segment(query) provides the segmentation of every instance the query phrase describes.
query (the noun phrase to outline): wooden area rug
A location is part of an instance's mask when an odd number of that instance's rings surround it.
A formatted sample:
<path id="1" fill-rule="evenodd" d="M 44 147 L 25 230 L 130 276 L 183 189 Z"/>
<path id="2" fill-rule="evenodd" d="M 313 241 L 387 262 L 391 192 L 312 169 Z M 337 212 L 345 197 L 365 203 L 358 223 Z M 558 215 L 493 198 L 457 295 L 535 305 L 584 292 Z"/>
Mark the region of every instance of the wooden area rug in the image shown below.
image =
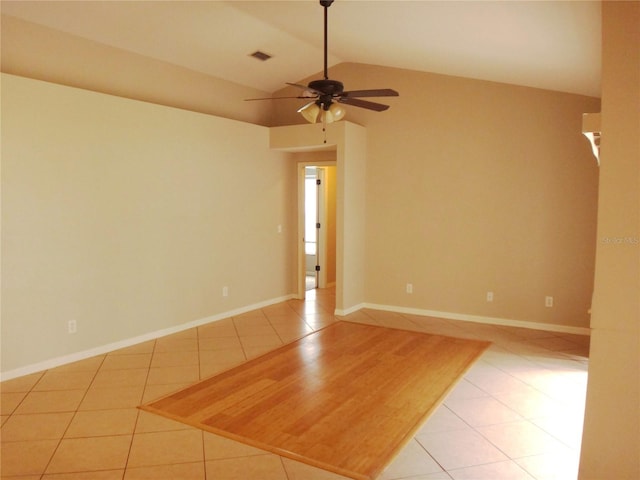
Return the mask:
<path id="1" fill-rule="evenodd" d="M 140 408 L 280 455 L 356 479 L 375 479 L 441 402 L 458 380 L 487 347 L 489 343 L 340 321 L 290 344 L 172 394 L 144 405 Z"/>

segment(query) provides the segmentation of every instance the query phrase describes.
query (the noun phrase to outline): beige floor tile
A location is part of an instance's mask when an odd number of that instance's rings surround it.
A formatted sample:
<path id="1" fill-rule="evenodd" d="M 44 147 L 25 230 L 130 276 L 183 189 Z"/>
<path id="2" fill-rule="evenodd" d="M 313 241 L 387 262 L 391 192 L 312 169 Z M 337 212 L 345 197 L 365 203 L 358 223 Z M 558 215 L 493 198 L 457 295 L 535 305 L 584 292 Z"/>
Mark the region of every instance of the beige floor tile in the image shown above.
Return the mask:
<path id="1" fill-rule="evenodd" d="M 244 321 L 253 318 L 257 318 L 266 319 L 265 315 L 261 309 L 256 309 L 258 310 L 254 310 L 243 313 L 238 315 L 234 315 L 231 319 L 235 322 L 234 323 L 238 320 Z"/>
<path id="2" fill-rule="evenodd" d="M 38 475 L 43 473 L 58 444 L 59 440 L 39 440 L 35 441 L 15 442 L 1 443 L 1 466 L 0 470 L 3 478 L 15 475 Z"/>
<path id="3" fill-rule="evenodd" d="M 537 480 L 516 463 L 512 461 L 506 461 L 483 465 L 475 466 L 457 470 L 453 470 L 448 473 L 455 480 Z"/>
<path id="4" fill-rule="evenodd" d="M 199 380 L 199 365 L 193 366 L 179 366 L 155 368 L 150 368 L 146 385 L 172 384 L 183 383 L 192 383 Z"/>
<path id="5" fill-rule="evenodd" d="M 62 372 L 54 370 L 50 370 L 45 373 L 34 387 L 32 391 L 76 390 L 87 389 L 95 376 L 95 372 L 91 371 L 78 371 Z"/>
<path id="6" fill-rule="evenodd" d="M 579 451 L 581 446 L 584 419 L 584 415 L 572 413 L 563 414 L 559 413 L 555 415 L 539 418 L 535 418 L 530 421 L 532 423 L 562 442 L 565 445 Z"/>
<path id="7" fill-rule="evenodd" d="M 136 386 L 104 388 L 97 388 L 91 387 L 86 393 L 85 397 L 80 405 L 79 410 L 83 411 L 92 410 L 105 410 L 123 408 L 137 407 L 141 402 L 144 389 L 144 385 Z"/>
<path id="8" fill-rule="evenodd" d="M 464 378 L 475 386 L 492 395 L 499 395 L 505 393 L 509 393 L 527 391 L 529 387 L 525 383 L 493 366 L 479 361 L 467 373 Z"/>
<path id="9" fill-rule="evenodd" d="M 237 364 L 233 364 L 225 365 L 227 364 L 205 363 L 201 363 L 200 368 L 200 379 L 202 380 L 206 379 L 223 372 Z"/>
<path id="10" fill-rule="evenodd" d="M 245 457 L 257 455 L 266 455 L 265 451 L 240 442 L 235 441 L 221 436 L 206 432 L 204 432 L 204 437 L 205 459 L 208 461 L 228 458 Z"/>
<path id="11" fill-rule="evenodd" d="M 317 330 L 337 321 L 334 316 L 330 314 L 320 313 L 322 314 L 315 314 L 305 315 L 304 320 L 305 323 L 315 330 Z"/>
<path id="12" fill-rule="evenodd" d="M 2 392 L 0 395 L 0 414 L 4 415 L 8 415 L 12 414 L 28 394 L 27 392 Z"/>
<path id="13" fill-rule="evenodd" d="M 45 473 L 63 473 L 87 471 L 112 470 L 124 469 L 127 463 L 127 458 L 132 439 L 132 435 L 121 435 L 121 436 L 63 439 L 57 449 Z"/>
<path id="14" fill-rule="evenodd" d="M 129 457 L 128 467 L 136 467 L 174 464 L 181 463 L 200 462 L 204 460 L 202 431 L 193 428 L 188 430 L 135 434 Z"/>
<path id="15" fill-rule="evenodd" d="M 262 335 L 241 336 L 240 338 L 243 348 L 266 347 L 274 349 L 282 345 L 282 341 L 272 328 L 270 327 L 273 333 Z"/>
<path id="16" fill-rule="evenodd" d="M 446 399 L 445 404 L 451 411 L 472 427 L 517 421 L 522 419 L 522 417 L 499 401 L 492 397 L 478 397 L 476 398 L 460 398 Z"/>
<path id="17" fill-rule="evenodd" d="M 107 370 L 102 370 L 97 373 L 92 384 L 92 388 L 106 388 L 115 387 L 138 386 L 143 386 L 147 380 L 148 370 L 147 368 L 137 368 L 135 369 Z"/>
<path id="18" fill-rule="evenodd" d="M 387 321 L 383 319 L 380 321 L 381 325 L 391 328 L 397 328 L 412 331 L 422 331 L 422 329 L 419 325 L 407 318 L 403 316 L 399 318 L 394 318 Z"/>
<path id="19" fill-rule="evenodd" d="M 164 352 L 171 352 L 194 351 L 198 351 L 198 341 L 197 336 L 190 338 L 180 338 L 164 337 L 156 340 L 156 346 L 153 353 Z"/>
<path id="20" fill-rule="evenodd" d="M 467 399 L 471 398 L 486 397 L 490 395 L 474 385 L 466 379 L 462 378 L 458 382 L 454 387 L 447 397 L 447 399 Z"/>
<path id="21" fill-rule="evenodd" d="M 302 299 L 293 298 L 286 301 L 286 303 L 289 307 L 289 308 L 295 312 L 301 312 L 307 309 L 311 310 L 319 308 L 319 305 L 315 302 L 308 302 Z"/>
<path id="22" fill-rule="evenodd" d="M 257 334 L 258 329 L 262 328 L 267 329 L 271 328 L 271 324 L 265 316 L 256 316 L 252 317 L 233 318 L 234 324 L 238 335 L 246 335 Z"/>
<path id="23" fill-rule="evenodd" d="M 170 480 L 205 480 L 205 466 L 204 462 L 197 462 L 193 463 L 186 463 L 171 465 L 167 465 L 144 467 L 128 468 L 123 480 L 158 480 L 163 479 Z"/>
<path id="24" fill-rule="evenodd" d="M 271 325 L 291 325 L 300 324 L 303 316 L 309 314 L 318 314 L 323 313 L 317 308 L 310 308 L 309 310 L 297 312 L 292 310 L 288 312 L 276 314 L 269 314 L 267 317 Z"/>
<path id="25" fill-rule="evenodd" d="M 247 461 L 245 458 L 236 458 L 216 460 L 206 462 L 206 470 L 207 478 L 230 480 L 245 480 L 250 479 L 273 480 L 288 480 L 280 457 L 270 454 L 251 457 L 251 461 Z"/>
<path id="26" fill-rule="evenodd" d="M 281 458 L 283 464 L 287 475 L 288 480 L 347 480 L 347 477 L 299 462 L 286 458 Z M 413 476 L 410 480 L 414 480 Z"/>
<path id="27" fill-rule="evenodd" d="M 4 476 L 1 478 L 8 480 L 42 480 L 42 476 L 38 474 L 39 475 L 30 475 L 8 476 Z"/>
<path id="28" fill-rule="evenodd" d="M 205 351 L 211 351 L 224 350 L 232 348 L 241 348 L 241 344 L 239 338 L 236 336 L 230 336 L 228 337 L 207 337 L 199 338 L 199 349 L 201 354 Z"/>
<path id="29" fill-rule="evenodd" d="M 244 347 L 245 354 L 248 359 L 252 359 L 265 354 L 282 345 L 282 343 L 278 344 L 266 345 L 250 346 Z"/>
<path id="30" fill-rule="evenodd" d="M 272 336 L 276 334 L 275 330 L 273 329 L 272 325 L 267 322 L 266 324 L 257 325 L 253 325 L 241 324 L 237 326 L 238 335 L 241 337 L 252 336 L 262 337 L 263 336 Z"/>
<path id="31" fill-rule="evenodd" d="M 77 409 L 85 394 L 85 390 L 67 390 L 65 391 L 54 391 L 32 392 L 26 395 L 24 399 L 16 409 L 14 413 L 18 414 L 39 413 L 72 412 Z"/>
<path id="32" fill-rule="evenodd" d="M 85 371 L 96 372 L 100 367 L 106 355 L 97 356 L 74 362 L 57 367 L 54 370 L 58 372 L 80 372 Z"/>
<path id="33" fill-rule="evenodd" d="M 394 460 L 384 471 L 379 477 L 380 480 L 391 480 L 401 478 L 411 478 L 420 475 L 440 472 L 443 470 L 419 443 L 412 439 L 400 452 Z"/>
<path id="34" fill-rule="evenodd" d="M 11 380 L 5 381 L 0 384 L 0 391 L 3 393 L 28 392 L 30 391 L 44 374 L 46 372 L 39 372 L 33 374 L 20 377 Z"/>
<path id="35" fill-rule="evenodd" d="M 99 410 L 77 412 L 65 434 L 65 438 L 75 438 L 101 436 L 128 435 L 133 433 L 138 415 L 138 410 L 134 408 L 127 409 Z"/>
<path id="36" fill-rule="evenodd" d="M 27 414 L 23 415 L 12 415 L 3 427 L 0 433 L 1 442 L 16 441 L 58 439 L 62 438 L 63 434 L 70 423 L 74 415 L 71 411 L 66 413 Z"/>
<path id="37" fill-rule="evenodd" d="M 356 323 L 360 323 L 377 325 L 378 323 L 374 320 L 362 310 L 359 310 L 346 316 L 339 317 L 341 320 Z"/>
<path id="38" fill-rule="evenodd" d="M 419 442 L 439 464 L 447 471 L 472 466 L 509 460 L 504 454 L 481 435 L 471 428 L 466 429 L 422 434 L 416 437 Z"/>
<path id="39" fill-rule="evenodd" d="M 185 424 L 168 419 L 165 417 L 141 410 L 139 410 L 139 414 L 135 429 L 136 434 L 141 433 L 162 432 L 180 430 L 187 430 L 193 428 Z"/>
<path id="40" fill-rule="evenodd" d="M 451 480 L 451 476 L 447 474 L 447 473 L 443 471 L 443 472 L 421 475 L 407 479 L 408 480 Z"/>
<path id="41" fill-rule="evenodd" d="M 191 339 L 197 338 L 198 334 L 198 328 L 196 327 L 187 329 L 162 337 L 162 339 L 167 340 Z"/>
<path id="42" fill-rule="evenodd" d="M 195 382 L 190 382 L 186 383 L 163 384 L 153 385 L 148 385 L 145 387 L 144 394 L 141 401 L 137 402 L 135 406 L 146 403 L 177 391 L 181 390 L 194 383 Z"/>
<path id="43" fill-rule="evenodd" d="M 511 423 L 495 425 L 477 428 L 478 431 L 493 444 L 512 459 L 552 452 L 556 449 L 564 447 L 561 443 L 538 427 L 526 421 L 520 421 Z"/>
<path id="44" fill-rule="evenodd" d="M 241 346 L 234 346 L 233 348 L 229 348 L 213 350 L 206 350 L 200 351 L 200 363 L 218 363 L 231 365 L 243 362 L 246 360 L 244 352 Z"/>
<path id="45" fill-rule="evenodd" d="M 106 470 L 102 471 L 80 472 L 56 474 L 48 474 L 43 476 L 41 480 L 121 480 L 124 474 L 124 470 L 120 469 L 118 470 Z"/>
<path id="46" fill-rule="evenodd" d="M 540 455 L 536 455 L 514 460 L 537 480 L 560 480 L 575 479 L 578 477 L 579 461 L 579 451 L 561 448 L 553 452 Z"/>
<path id="47" fill-rule="evenodd" d="M 283 302 L 271 305 L 270 305 L 261 309 L 264 314 L 267 318 L 271 316 L 287 315 L 292 313 L 290 312 L 295 312 L 291 307 L 288 302 Z"/>
<path id="48" fill-rule="evenodd" d="M 273 326 L 277 334 L 284 343 L 288 343 L 298 339 L 313 332 L 312 328 L 303 323 L 297 325 L 277 324 Z"/>
<path id="49" fill-rule="evenodd" d="M 429 433 L 444 432 L 454 430 L 466 429 L 468 426 L 464 421 L 445 406 L 443 404 L 431 414 L 424 424 L 418 431 L 416 435 L 418 436 L 422 434 Z"/>
<path id="50" fill-rule="evenodd" d="M 135 369 L 148 368 L 151 362 L 152 354 L 150 353 L 145 353 L 141 354 L 128 354 L 110 355 L 106 357 L 99 371 L 129 369 Z"/>
<path id="51" fill-rule="evenodd" d="M 108 356 L 115 355 L 144 354 L 147 353 L 151 353 L 154 351 L 156 340 L 152 340 L 143 342 L 127 347 L 110 352 L 109 352 Z"/>
<path id="52" fill-rule="evenodd" d="M 229 318 L 213 322 L 199 327 L 198 328 L 198 339 L 209 338 L 224 338 L 237 336 L 237 333 L 233 319 Z"/>
<path id="53" fill-rule="evenodd" d="M 181 366 L 191 366 L 198 365 L 199 361 L 199 356 L 198 351 L 189 351 L 185 352 L 158 352 L 154 353 L 151 363 L 152 368 L 172 367 Z"/>
<path id="54" fill-rule="evenodd" d="M 569 408 L 552 399 L 535 389 L 531 388 L 528 393 L 508 393 L 494 396 L 496 399 L 508 407 L 522 416 L 529 419 L 534 418 L 545 417 L 557 414 L 569 414 Z"/>

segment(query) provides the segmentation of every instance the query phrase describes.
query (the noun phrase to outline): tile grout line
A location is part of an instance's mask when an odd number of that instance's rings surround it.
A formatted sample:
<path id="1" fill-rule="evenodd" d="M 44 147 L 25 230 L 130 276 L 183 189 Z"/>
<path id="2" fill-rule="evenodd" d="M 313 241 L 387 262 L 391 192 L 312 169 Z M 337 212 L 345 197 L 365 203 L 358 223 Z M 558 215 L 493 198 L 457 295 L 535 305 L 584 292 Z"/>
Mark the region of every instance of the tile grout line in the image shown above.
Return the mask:
<path id="1" fill-rule="evenodd" d="M 128 469 L 133 445 L 136 435 L 136 431 L 138 427 L 138 423 L 140 419 L 141 414 L 141 410 L 136 405 L 136 419 L 134 423 L 133 431 L 131 435 L 131 439 L 127 453 L 122 475 L 122 480 L 126 477 L 126 473 Z M 144 386 L 142 390 L 141 396 L 138 402 L 139 406 L 143 403 L 147 389 L 149 379 L 153 362 L 153 359 L 156 352 L 157 344 L 157 340 L 153 339 L 153 348 L 151 352 L 151 357 L 147 368 L 147 372 L 144 383 Z"/>
<path id="2" fill-rule="evenodd" d="M 51 464 L 51 463 L 59 449 L 72 423 L 78 413 L 79 409 L 87 395 L 89 390 L 93 384 L 98 374 L 106 359 L 106 355 L 104 355 L 91 380 L 86 388 L 84 393 L 77 406 L 73 412 L 73 414 L 70 420 L 51 455 L 41 474 L 41 478 L 43 478 Z M 46 370 L 41 377 L 34 387 L 39 383 L 49 370 Z"/>

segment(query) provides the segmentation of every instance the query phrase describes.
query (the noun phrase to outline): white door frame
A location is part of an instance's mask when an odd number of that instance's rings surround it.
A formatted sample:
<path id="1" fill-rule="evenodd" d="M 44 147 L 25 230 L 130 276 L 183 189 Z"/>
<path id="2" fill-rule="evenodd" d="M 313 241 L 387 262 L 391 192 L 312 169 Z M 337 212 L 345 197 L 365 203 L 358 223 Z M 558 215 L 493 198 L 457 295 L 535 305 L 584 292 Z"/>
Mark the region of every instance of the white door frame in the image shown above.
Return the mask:
<path id="1" fill-rule="evenodd" d="M 337 161 L 316 161 L 314 162 L 297 162 L 298 176 L 298 268 L 298 289 L 297 298 L 302 299 L 306 298 L 306 259 L 304 238 L 305 234 L 305 167 L 318 167 L 322 182 L 318 202 L 318 222 L 325 226 L 327 221 L 326 200 L 326 171 L 321 167 L 336 166 Z M 327 285 L 327 268 L 326 264 L 327 238 L 326 228 L 321 228 L 319 233 L 318 244 L 320 249 L 318 253 L 319 259 L 320 271 L 318 277 L 318 288 L 325 288 Z"/>

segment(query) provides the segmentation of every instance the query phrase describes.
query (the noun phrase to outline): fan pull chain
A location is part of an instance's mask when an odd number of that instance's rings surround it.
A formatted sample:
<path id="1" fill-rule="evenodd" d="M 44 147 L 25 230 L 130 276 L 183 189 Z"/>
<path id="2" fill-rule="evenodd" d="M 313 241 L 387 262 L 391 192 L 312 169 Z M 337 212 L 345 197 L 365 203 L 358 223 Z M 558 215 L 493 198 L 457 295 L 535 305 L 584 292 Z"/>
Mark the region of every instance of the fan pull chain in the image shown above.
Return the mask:
<path id="1" fill-rule="evenodd" d="M 322 128 L 324 135 L 324 144 L 328 143 L 327 142 L 327 137 L 326 124 L 327 126 L 326 119 L 326 115 L 322 115 Z"/>

